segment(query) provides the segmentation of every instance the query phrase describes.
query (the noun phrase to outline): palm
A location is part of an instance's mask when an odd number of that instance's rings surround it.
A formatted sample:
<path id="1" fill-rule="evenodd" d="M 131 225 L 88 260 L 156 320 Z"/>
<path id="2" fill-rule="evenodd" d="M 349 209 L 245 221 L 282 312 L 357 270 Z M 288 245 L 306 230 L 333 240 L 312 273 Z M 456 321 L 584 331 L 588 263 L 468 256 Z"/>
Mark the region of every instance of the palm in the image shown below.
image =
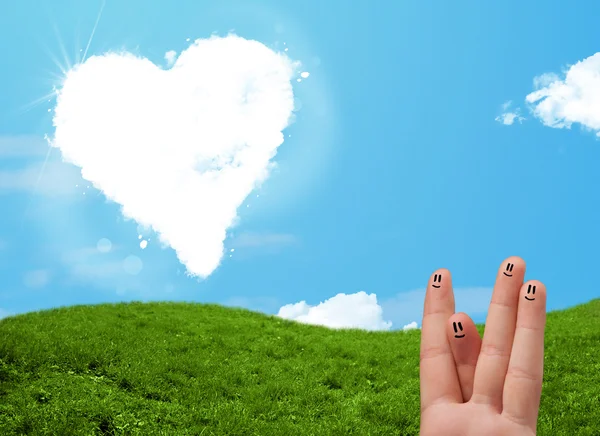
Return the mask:
<path id="1" fill-rule="evenodd" d="M 515 422 L 484 405 L 469 402 L 461 404 L 440 404 L 426 410 L 422 415 L 421 435 L 468 436 L 503 436 L 507 435 L 516 436 L 535 436 L 535 430 L 527 426 Z"/>
<path id="2" fill-rule="evenodd" d="M 474 436 L 535 435 L 542 387 L 546 293 L 544 285 L 537 281 L 530 281 L 524 284 L 525 262 L 517 256 L 506 260 L 499 270 L 489 309 L 483 342 L 471 318 L 463 313 L 454 314 L 454 301 L 449 270 L 439 270 L 432 276 L 426 294 L 421 337 L 421 435 Z"/>

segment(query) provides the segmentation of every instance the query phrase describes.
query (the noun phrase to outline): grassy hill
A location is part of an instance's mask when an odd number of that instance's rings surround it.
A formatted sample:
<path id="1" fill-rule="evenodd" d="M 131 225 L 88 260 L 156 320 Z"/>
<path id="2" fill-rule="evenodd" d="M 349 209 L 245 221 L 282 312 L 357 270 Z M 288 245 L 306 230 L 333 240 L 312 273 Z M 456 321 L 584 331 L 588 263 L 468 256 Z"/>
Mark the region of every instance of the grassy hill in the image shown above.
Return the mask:
<path id="1" fill-rule="evenodd" d="M 37 435 L 262 435 L 417 435 L 419 424 L 419 351 L 420 331 L 398 332 L 369 332 L 357 330 L 335 330 L 291 322 L 244 310 L 211 305 L 180 303 L 126 303 L 62 308 L 10 317 L 0 321 L 0 435 L 26 434 Z M 590 303 L 548 315 L 544 388 L 539 423 L 539 435 L 600 435 L 600 299 Z"/>

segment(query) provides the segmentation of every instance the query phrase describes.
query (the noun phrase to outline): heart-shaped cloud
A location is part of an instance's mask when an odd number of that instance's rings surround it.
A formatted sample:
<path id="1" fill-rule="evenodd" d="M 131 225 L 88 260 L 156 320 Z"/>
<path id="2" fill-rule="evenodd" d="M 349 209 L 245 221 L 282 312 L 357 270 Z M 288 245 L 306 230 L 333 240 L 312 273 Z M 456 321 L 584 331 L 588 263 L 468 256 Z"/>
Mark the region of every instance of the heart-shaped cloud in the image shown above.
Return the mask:
<path id="1" fill-rule="evenodd" d="M 206 277 L 217 268 L 223 255 L 226 232 L 235 222 L 238 208 L 257 185 L 267 177 L 277 150 L 284 140 L 282 131 L 289 125 L 294 106 L 292 83 L 298 65 L 283 54 L 275 52 L 261 43 L 231 35 L 196 41 L 179 56 L 171 69 L 165 71 L 146 59 L 126 53 L 113 53 L 92 57 L 68 72 L 62 88 L 58 92 L 54 118 L 55 134 L 50 144 L 60 149 L 64 160 L 80 167 L 83 177 L 121 206 L 123 215 L 155 230 L 163 242 L 175 250 L 179 259 L 193 276 Z"/>

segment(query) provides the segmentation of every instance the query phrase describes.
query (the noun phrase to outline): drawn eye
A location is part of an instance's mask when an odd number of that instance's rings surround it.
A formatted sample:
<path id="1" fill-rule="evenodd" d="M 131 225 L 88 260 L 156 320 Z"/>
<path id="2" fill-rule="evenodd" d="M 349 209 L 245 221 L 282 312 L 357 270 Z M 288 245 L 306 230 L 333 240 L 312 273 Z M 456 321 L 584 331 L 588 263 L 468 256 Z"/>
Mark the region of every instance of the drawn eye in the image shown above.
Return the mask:
<path id="1" fill-rule="evenodd" d="M 525 299 L 532 301 L 536 299 L 534 297 L 532 298 L 533 295 L 535 295 L 536 287 L 536 285 L 532 285 L 530 284 L 528 285 L 527 294 L 529 294 L 525 296 Z M 531 296 L 528 296 L 529 295 Z"/>
<path id="2" fill-rule="evenodd" d="M 458 336 L 459 331 L 459 329 L 461 333 L 463 331 L 463 327 L 461 322 L 453 322 L 453 327 L 455 334 L 455 338 L 461 338 L 465 336 L 465 334 L 459 335 Z"/>

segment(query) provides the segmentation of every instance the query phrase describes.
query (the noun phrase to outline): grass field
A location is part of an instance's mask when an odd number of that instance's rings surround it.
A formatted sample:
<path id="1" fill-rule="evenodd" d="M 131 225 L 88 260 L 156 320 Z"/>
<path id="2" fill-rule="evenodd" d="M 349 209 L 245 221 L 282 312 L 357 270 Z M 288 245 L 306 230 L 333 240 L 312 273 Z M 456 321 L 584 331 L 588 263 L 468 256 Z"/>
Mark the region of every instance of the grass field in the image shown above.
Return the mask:
<path id="1" fill-rule="evenodd" d="M 335 330 L 292 322 L 244 310 L 211 305 L 184 303 L 126 303 L 62 308 L 6 318 L 0 321 L 0 435 L 258 435 L 417 435 L 419 426 L 419 351 L 420 331 L 369 332 L 358 330 Z M 600 299 L 591 303 L 548 314 L 544 387 L 538 429 L 539 435 L 600 435 Z"/>

